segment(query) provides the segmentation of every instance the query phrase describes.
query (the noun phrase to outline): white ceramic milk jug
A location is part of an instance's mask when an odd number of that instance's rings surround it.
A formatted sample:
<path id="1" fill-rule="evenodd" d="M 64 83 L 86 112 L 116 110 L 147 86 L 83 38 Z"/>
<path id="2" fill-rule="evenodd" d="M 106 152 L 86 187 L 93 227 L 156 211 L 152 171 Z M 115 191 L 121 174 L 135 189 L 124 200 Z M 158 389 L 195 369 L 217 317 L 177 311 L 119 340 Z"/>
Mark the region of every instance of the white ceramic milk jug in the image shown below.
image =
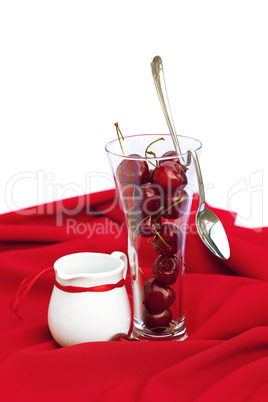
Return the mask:
<path id="1" fill-rule="evenodd" d="M 49 305 L 48 314 L 48 322 L 49 328 L 54 339 L 62 346 L 68 346 L 80 343 L 95 341 L 107 341 L 115 334 L 119 332 L 128 333 L 131 322 L 131 313 L 129 301 L 125 285 L 125 279 L 127 271 L 127 259 L 125 254 L 121 252 L 114 252 L 110 255 L 100 253 L 82 252 L 64 256 L 58 259 L 54 264 L 55 276 L 55 282 Z"/>

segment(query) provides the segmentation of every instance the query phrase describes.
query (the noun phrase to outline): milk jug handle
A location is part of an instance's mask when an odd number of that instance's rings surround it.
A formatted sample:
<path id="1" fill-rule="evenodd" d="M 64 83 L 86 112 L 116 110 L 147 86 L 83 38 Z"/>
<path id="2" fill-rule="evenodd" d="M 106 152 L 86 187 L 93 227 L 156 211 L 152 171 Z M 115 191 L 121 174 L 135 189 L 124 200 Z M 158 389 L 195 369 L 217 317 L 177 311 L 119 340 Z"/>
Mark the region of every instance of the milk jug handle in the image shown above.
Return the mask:
<path id="1" fill-rule="evenodd" d="M 117 251 L 116 251 L 111 254 L 111 256 L 112 256 L 116 258 L 120 258 L 123 262 L 124 263 L 123 278 L 126 279 L 127 272 L 128 262 L 126 255 L 124 253 Z"/>

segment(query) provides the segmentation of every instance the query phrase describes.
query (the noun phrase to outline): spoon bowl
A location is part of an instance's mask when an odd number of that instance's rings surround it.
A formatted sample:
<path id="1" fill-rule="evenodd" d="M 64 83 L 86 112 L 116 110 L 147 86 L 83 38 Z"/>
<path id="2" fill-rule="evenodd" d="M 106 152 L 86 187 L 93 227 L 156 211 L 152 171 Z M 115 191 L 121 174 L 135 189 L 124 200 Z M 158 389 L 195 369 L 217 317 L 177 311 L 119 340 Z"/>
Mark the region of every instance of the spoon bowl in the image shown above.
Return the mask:
<path id="1" fill-rule="evenodd" d="M 194 150 L 190 150 L 189 153 L 192 157 L 194 162 L 197 175 L 198 184 L 199 190 L 199 205 L 198 210 L 196 216 L 196 225 L 198 233 L 200 237 L 204 243 L 210 250 L 213 253 L 217 256 L 223 259 L 228 259 L 230 256 L 230 249 L 228 239 L 222 224 L 217 216 L 210 210 L 205 206 L 205 197 L 203 180 L 200 166 L 198 158 L 196 153 Z"/>
<path id="2" fill-rule="evenodd" d="M 217 216 L 209 209 L 206 208 L 202 211 L 198 210 L 196 217 L 196 225 L 199 235 L 203 241 L 213 254 L 223 259 L 228 259 L 230 256 L 230 250 L 229 245 L 223 226 Z"/>

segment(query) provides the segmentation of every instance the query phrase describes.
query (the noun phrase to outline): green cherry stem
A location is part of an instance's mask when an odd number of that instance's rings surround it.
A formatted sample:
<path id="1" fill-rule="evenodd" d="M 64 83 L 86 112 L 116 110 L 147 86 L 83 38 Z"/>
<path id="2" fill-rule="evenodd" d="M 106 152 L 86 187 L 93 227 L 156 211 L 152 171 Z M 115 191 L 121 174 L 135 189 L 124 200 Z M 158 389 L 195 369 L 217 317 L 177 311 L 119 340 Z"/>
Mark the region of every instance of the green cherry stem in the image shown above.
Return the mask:
<path id="1" fill-rule="evenodd" d="M 169 329 L 172 335 L 176 334 L 175 333 L 175 332 L 170 322 L 169 324 Z"/>
<path id="2" fill-rule="evenodd" d="M 168 244 L 166 242 L 163 238 L 158 232 L 155 228 L 154 230 L 157 235 L 166 246 L 166 247 L 170 248 L 172 247 Z"/>
<path id="3" fill-rule="evenodd" d="M 152 244 L 153 246 L 158 248 L 160 250 L 161 254 L 165 256 L 166 257 L 168 256 L 166 254 L 159 245 L 156 244 L 151 241 L 149 240 L 151 239 L 148 239 L 148 243 Z"/>
<path id="4" fill-rule="evenodd" d="M 145 158 L 147 158 L 147 154 L 153 155 L 156 159 L 156 154 L 152 151 L 148 151 L 148 149 L 150 146 L 158 141 L 162 140 L 166 141 L 165 140 L 162 136 L 161 138 L 159 138 L 155 140 L 148 145 L 145 150 Z M 149 164 L 150 163 L 155 167 L 157 167 L 157 163 L 155 164 L 149 160 Z"/>
<path id="5" fill-rule="evenodd" d="M 123 134 L 122 133 L 119 127 L 119 124 L 118 123 L 114 123 L 114 124 L 116 128 L 117 135 L 119 142 L 122 152 L 123 155 L 125 156 L 121 141 L 121 139 L 124 140 Z"/>
<path id="6" fill-rule="evenodd" d="M 136 227 L 133 233 L 132 240 L 133 241 L 137 240 L 136 239 L 136 233 L 139 227 L 144 221 L 150 217 L 150 215 L 147 216 L 139 222 L 139 223 Z"/>
<path id="7" fill-rule="evenodd" d="M 153 157 L 156 158 L 156 154 L 152 151 L 147 151 L 146 154 L 146 159 L 148 154 L 155 156 Z M 155 167 L 157 167 L 157 162 L 155 165 L 153 162 L 149 160 L 149 163 Z"/>
<path id="8" fill-rule="evenodd" d="M 168 208 L 163 211 L 155 218 L 153 219 L 156 220 L 160 218 L 160 217 L 170 209 L 177 205 L 186 199 L 186 197 L 182 197 L 181 199 L 172 205 Z"/>
<path id="9" fill-rule="evenodd" d="M 145 275 L 141 268 L 138 266 L 138 269 L 141 273 L 147 282 L 147 280 L 148 280 Z"/>
<path id="10" fill-rule="evenodd" d="M 163 206 L 159 208 L 157 212 L 160 212 L 157 216 L 152 219 L 155 221 L 160 218 L 165 211 L 163 211 L 164 206 L 163 208 Z"/>

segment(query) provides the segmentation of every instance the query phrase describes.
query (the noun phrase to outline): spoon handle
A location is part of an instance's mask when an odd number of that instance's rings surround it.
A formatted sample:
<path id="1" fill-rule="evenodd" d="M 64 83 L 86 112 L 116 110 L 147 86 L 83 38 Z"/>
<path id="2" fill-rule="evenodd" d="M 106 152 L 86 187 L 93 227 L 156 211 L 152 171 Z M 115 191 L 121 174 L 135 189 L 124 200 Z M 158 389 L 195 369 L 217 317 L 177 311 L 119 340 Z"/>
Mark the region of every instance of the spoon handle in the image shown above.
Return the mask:
<path id="1" fill-rule="evenodd" d="M 182 156 L 179 156 L 182 154 L 176 132 L 172 117 L 171 111 L 168 99 L 166 87 L 165 82 L 163 66 L 162 60 L 160 56 L 155 56 L 152 61 L 151 64 L 152 73 L 156 89 L 165 118 L 172 138 L 175 149 L 179 158 L 181 162 L 184 162 Z"/>
<path id="2" fill-rule="evenodd" d="M 204 208 L 205 206 L 205 198 L 204 185 L 201 170 L 197 154 L 195 150 L 189 150 L 189 152 L 190 152 L 194 162 L 197 176 L 199 191 L 199 209 Z"/>

